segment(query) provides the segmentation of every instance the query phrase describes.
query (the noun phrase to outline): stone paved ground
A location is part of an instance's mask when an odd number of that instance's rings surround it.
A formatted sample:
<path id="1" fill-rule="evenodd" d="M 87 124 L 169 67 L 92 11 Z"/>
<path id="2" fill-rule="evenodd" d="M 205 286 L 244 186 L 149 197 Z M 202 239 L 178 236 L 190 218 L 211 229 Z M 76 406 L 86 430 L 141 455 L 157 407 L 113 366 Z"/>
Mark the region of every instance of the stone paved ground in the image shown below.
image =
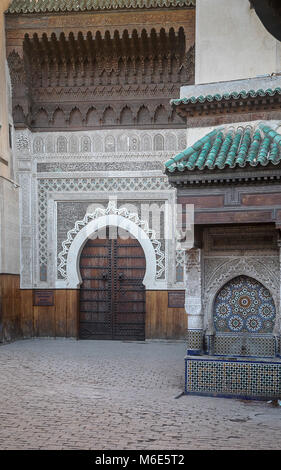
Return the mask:
<path id="1" fill-rule="evenodd" d="M 175 399 L 183 391 L 184 375 L 184 342 L 147 342 L 143 343 L 127 342 L 59 340 L 36 339 L 21 341 L 0 347 L 0 449 L 170 449 L 281 449 L 281 408 L 275 408 L 263 402 L 246 402 L 237 400 L 183 396 Z"/>

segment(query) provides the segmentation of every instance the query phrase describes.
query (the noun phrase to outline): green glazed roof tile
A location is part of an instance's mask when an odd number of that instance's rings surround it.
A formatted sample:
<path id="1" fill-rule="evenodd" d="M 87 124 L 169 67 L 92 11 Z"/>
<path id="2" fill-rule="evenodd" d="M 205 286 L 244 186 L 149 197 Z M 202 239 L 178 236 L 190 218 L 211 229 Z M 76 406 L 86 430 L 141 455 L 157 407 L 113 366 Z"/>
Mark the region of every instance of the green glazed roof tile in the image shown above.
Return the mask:
<path id="1" fill-rule="evenodd" d="M 253 136 L 252 142 L 249 149 L 247 160 L 251 165 L 251 163 L 254 165 L 256 163 L 259 150 L 262 139 L 261 134 L 259 130 L 256 130 Z"/>
<path id="2" fill-rule="evenodd" d="M 254 98 L 259 97 L 273 96 L 277 94 L 281 95 L 281 87 L 276 87 L 278 88 L 270 89 L 270 88 L 265 90 L 261 89 L 256 90 L 249 90 L 248 92 L 244 90 L 237 92 L 209 95 L 204 96 L 202 95 L 196 97 L 194 96 L 188 98 L 174 99 L 170 101 L 171 105 L 178 106 L 184 104 L 184 105 L 211 102 L 226 100 L 237 99 L 246 99 L 250 97 Z"/>
<path id="3" fill-rule="evenodd" d="M 251 130 L 248 128 L 246 128 L 244 134 L 242 138 L 241 144 L 236 158 L 236 164 L 237 164 L 242 167 L 243 166 L 245 166 L 249 148 L 251 143 Z"/>
<path id="4" fill-rule="evenodd" d="M 233 165 L 235 161 L 235 157 L 237 153 L 240 143 L 242 136 L 241 128 L 240 130 L 239 128 L 238 130 L 234 136 L 233 139 L 232 144 L 229 151 L 226 156 L 225 166 L 233 167 Z"/>
<path id="5" fill-rule="evenodd" d="M 216 160 L 216 167 L 220 168 L 220 169 L 224 167 L 226 160 L 228 152 L 233 141 L 233 132 L 231 131 L 227 133 L 224 141 L 222 144 L 220 151 Z"/>
<path id="6" fill-rule="evenodd" d="M 185 7 L 195 6 L 196 0 L 12 0 L 7 12 L 13 14 L 44 13 L 78 11 L 105 10 L 115 9 L 144 8 Z"/>
<path id="7" fill-rule="evenodd" d="M 253 130 L 250 126 L 240 127 L 235 130 L 219 128 L 214 130 L 174 157 L 169 160 L 165 165 L 168 172 L 182 171 L 209 170 L 232 168 L 238 167 L 242 168 L 247 166 L 252 167 L 259 165 L 265 166 L 270 163 L 276 165 L 280 163 L 281 159 L 281 134 L 278 133 L 268 125 L 261 123 L 258 129 Z"/>
<path id="8" fill-rule="evenodd" d="M 165 163 L 166 167 L 170 169 L 176 168 L 176 163 L 179 161 L 183 160 L 187 161 L 191 155 L 201 149 L 204 144 L 208 142 L 211 138 L 217 135 L 218 131 L 219 130 L 214 130 L 199 140 L 192 146 L 186 149 L 182 152 L 178 154 L 174 157 Z"/>
<path id="9" fill-rule="evenodd" d="M 274 164 L 277 164 L 280 160 L 280 158 L 278 144 L 274 143 L 271 147 L 271 149 L 269 155 L 268 160 Z"/>

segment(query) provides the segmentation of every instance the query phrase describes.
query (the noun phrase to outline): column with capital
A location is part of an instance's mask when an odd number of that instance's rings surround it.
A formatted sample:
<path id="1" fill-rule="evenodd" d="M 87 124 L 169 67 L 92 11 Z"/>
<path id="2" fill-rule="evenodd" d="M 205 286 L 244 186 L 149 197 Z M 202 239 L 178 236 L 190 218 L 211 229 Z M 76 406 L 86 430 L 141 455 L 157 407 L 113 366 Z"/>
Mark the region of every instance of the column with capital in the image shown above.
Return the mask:
<path id="1" fill-rule="evenodd" d="M 192 248 L 186 252 L 185 277 L 185 283 L 186 287 L 185 296 L 185 308 L 188 316 L 187 321 L 188 321 L 187 332 L 187 355 L 201 355 L 203 352 L 203 324 L 202 301 L 202 270 L 201 249 L 197 248 Z"/>

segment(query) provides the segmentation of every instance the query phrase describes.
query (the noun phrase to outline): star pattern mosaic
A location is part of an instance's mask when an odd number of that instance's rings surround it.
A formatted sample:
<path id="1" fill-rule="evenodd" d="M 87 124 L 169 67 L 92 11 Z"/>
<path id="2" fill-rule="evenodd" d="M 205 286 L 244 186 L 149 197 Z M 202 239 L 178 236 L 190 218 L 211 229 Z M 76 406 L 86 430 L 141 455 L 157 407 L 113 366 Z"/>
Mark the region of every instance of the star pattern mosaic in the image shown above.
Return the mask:
<path id="1" fill-rule="evenodd" d="M 229 282 L 221 289 L 216 298 L 214 308 L 214 324 L 217 332 L 230 333 L 272 333 L 276 314 L 276 311 L 273 299 L 269 291 L 262 284 L 255 280 L 246 276 L 239 276 Z"/>

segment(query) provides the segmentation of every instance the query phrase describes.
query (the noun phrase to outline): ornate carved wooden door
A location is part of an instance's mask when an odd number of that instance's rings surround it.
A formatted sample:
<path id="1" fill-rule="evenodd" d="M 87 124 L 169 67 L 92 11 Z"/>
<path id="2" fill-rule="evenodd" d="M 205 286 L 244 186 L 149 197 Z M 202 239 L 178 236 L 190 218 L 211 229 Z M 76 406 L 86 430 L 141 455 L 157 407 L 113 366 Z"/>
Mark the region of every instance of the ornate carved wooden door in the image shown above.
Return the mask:
<path id="1" fill-rule="evenodd" d="M 144 340 L 145 336 L 145 289 L 142 282 L 145 272 L 145 257 L 141 246 L 135 238 L 130 237 L 125 239 L 123 230 L 122 236 L 114 239 L 110 239 L 107 230 L 106 238 L 89 239 L 81 253 L 80 262 L 80 272 L 83 280 L 80 295 L 80 338 L 85 339 Z"/>

